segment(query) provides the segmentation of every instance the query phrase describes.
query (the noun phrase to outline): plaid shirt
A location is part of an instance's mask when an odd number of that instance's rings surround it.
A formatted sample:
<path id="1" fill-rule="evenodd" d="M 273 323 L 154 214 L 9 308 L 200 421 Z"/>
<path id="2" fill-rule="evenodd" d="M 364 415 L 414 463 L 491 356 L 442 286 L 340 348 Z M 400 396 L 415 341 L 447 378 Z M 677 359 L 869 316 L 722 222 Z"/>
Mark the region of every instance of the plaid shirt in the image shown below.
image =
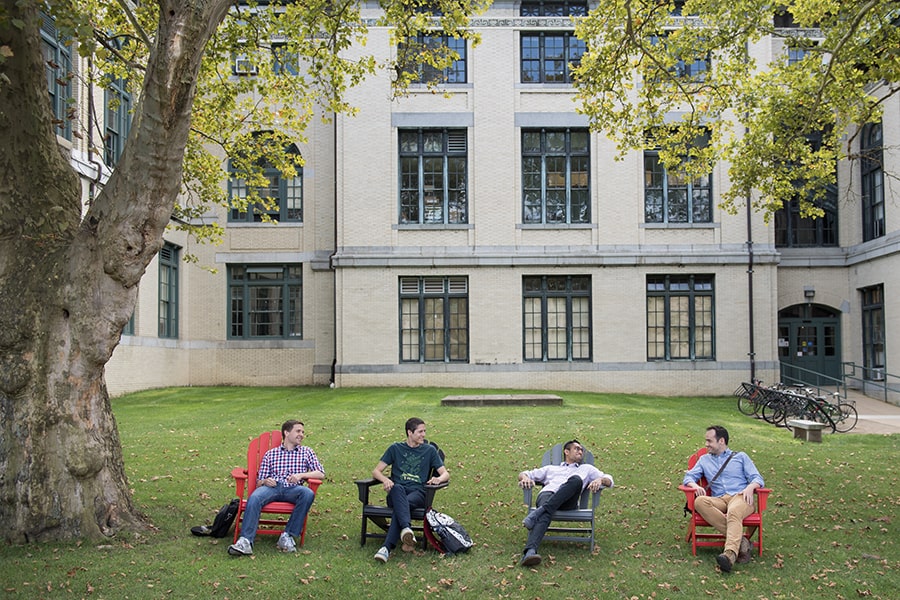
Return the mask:
<path id="1" fill-rule="evenodd" d="M 291 474 L 313 471 L 325 472 L 315 453 L 311 448 L 304 446 L 299 446 L 290 451 L 286 450 L 283 444 L 266 452 L 259 466 L 257 480 L 260 481 L 268 478 L 272 478 L 286 487 L 297 485 L 305 485 L 305 480 L 298 484 L 290 483 L 286 480 Z"/>

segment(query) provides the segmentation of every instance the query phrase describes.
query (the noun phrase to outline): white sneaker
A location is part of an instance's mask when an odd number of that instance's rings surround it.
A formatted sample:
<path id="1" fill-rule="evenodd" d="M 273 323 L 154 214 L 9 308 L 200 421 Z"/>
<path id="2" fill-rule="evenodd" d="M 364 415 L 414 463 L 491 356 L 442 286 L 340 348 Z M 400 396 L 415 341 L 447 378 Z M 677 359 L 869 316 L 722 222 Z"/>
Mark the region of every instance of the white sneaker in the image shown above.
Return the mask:
<path id="1" fill-rule="evenodd" d="M 389 560 L 389 551 L 386 547 L 382 546 L 374 555 L 375 560 L 385 563 Z"/>
<path id="2" fill-rule="evenodd" d="M 293 538 L 287 532 L 283 532 L 280 536 L 278 541 L 275 547 L 280 551 L 289 553 L 296 552 L 296 545 Z"/>
<path id="3" fill-rule="evenodd" d="M 251 555 L 253 554 L 251 542 L 246 537 L 239 537 L 236 542 L 228 547 L 228 554 L 235 556 Z"/>
<path id="4" fill-rule="evenodd" d="M 415 547 L 417 542 L 413 530 L 408 527 L 402 530 L 401 535 L 401 540 L 404 546 L 407 546 L 413 548 Z"/>

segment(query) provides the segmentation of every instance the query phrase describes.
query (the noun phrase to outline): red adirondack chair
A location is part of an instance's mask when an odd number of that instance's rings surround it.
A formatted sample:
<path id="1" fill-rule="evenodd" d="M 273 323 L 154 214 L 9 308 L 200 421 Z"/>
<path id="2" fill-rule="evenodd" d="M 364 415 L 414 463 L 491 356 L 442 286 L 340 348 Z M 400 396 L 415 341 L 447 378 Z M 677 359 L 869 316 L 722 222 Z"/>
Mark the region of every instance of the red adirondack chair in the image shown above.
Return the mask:
<path id="1" fill-rule="evenodd" d="M 685 493 L 688 510 L 692 512 L 685 540 L 691 542 L 693 555 L 696 555 L 698 547 L 711 547 L 724 546 L 725 536 L 717 532 L 713 533 L 701 533 L 697 531 L 698 527 L 711 527 L 694 508 L 695 493 L 692 488 L 684 485 L 678 485 L 679 489 Z M 759 488 L 755 490 L 757 500 L 755 512 L 744 519 L 743 524 L 745 528 L 744 534 L 751 542 L 761 556 L 763 548 L 763 526 L 762 513 L 766 507 L 768 495 L 772 490 L 768 488 Z M 703 454 L 707 453 L 706 448 L 701 448 L 688 459 L 688 469 L 692 468 Z M 707 488 L 707 483 L 704 477 L 699 484 Z M 756 540 L 752 539 L 756 534 Z"/>
<path id="2" fill-rule="evenodd" d="M 283 440 L 280 429 L 262 433 L 258 438 L 251 441 L 247 453 L 247 468 L 236 467 L 231 473 L 235 480 L 236 488 L 236 495 L 241 501 L 235 521 L 234 532 L 234 542 L 240 537 L 241 526 L 248 499 L 257 486 L 257 473 L 262 458 L 269 449 L 279 446 Z M 294 504 L 287 502 L 271 502 L 262 508 L 257 535 L 280 535 L 288 519 L 284 518 L 263 517 L 267 514 L 290 515 L 294 509 Z M 315 493 L 322 481 L 318 479 L 307 479 L 307 485 Z M 300 537 L 299 546 L 304 544 L 306 529 L 305 519 Z"/>

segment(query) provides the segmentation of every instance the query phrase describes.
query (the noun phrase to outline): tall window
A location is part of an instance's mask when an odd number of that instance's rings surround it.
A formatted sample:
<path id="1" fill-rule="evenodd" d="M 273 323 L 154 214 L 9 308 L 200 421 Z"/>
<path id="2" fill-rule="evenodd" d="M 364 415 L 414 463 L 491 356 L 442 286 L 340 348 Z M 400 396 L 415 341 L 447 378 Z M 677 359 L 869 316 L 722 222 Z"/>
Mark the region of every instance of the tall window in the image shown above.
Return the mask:
<path id="1" fill-rule="evenodd" d="M 410 38 L 408 45 L 413 49 L 417 47 L 432 50 L 443 46 L 457 55 L 450 66 L 443 69 L 438 69 L 429 65 L 412 63 L 406 67 L 405 71 L 417 73 L 418 82 L 428 83 L 462 84 L 467 82 L 467 71 L 466 40 L 442 34 L 421 34 L 415 39 Z"/>
<path id="2" fill-rule="evenodd" d="M 710 275 L 675 276 L 671 275 L 652 275 L 647 277 L 647 357 L 651 361 L 686 360 L 711 360 L 715 359 L 714 346 L 714 277 Z"/>
<path id="3" fill-rule="evenodd" d="M 884 295 L 883 284 L 861 289 L 862 311 L 862 326 L 864 369 L 864 378 L 871 380 L 883 380 L 885 368 L 885 328 Z"/>
<path id="4" fill-rule="evenodd" d="M 544 224 L 590 223 L 590 198 L 589 175 L 590 158 L 588 129 L 566 129 L 562 130 L 522 130 L 523 209 L 523 223 Z"/>
<path id="5" fill-rule="evenodd" d="M 867 241 L 881 237 L 885 235 L 885 212 L 884 189 L 882 123 L 868 123 L 863 127 L 861 141 L 861 178 L 863 221 L 863 241 Z"/>
<path id="6" fill-rule="evenodd" d="M 120 157 L 126 140 L 130 130 L 132 103 L 132 98 L 127 88 L 127 82 L 123 79 L 116 79 L 111 81 L 105 92 L 105 99 L 106 113 L 105 124 L 106 130 L 104 142 L 104 158 L 105 164 L 111 167 L 115 165 Z"/>
<path id="7" fill-rule="evenodd" d="M 712 219 L 712 174 L 693 178 L 683 171 L 667 169 L 660 160 L 658 149 L 644 151 L 645 185 L 645 223 L 710 223 Z M 705 138 L 701 143 L 705 145 Z"/>
<path id="8" fill-rule="evenodd" d="M 802 216 L 800 212 L 801 199 L 798 194 L 795 198 L 785 203 L 783 207 L 775 212 L 775 242 L 777 247 L 824 247 L 837 245 L 838 221 L 838 196 L 836 186 L 830 185 L 824 191 L 824 197 L 812 199 L 815 206 L 823 210 L 823 216 L 814 218 Z M 822 132 L 807 136 L 808 143 L 813 151 L 818 151 L 821 147 L 823 139 Z"/>
<path id="9" fill-rule="evenodd" d="M 234 203 L 229 213 L 229 222 L 260 222 L 264 220 L 264 215 L 277 222 L 303 222 L 303 179 L 302 168 L 296 167 L 296 177 L 283 177 L 280 171 L 268 163 L 263 166 L 263 176 L 267 182 L 265 186 L 251 188 L 248 184 L 229 163 L 230 176 L 228 184 L 229 195 L 232 200 L 239 199 L 246 201 L 252 189 L 263 202 Z M 299 150 L 292 144 L 287 151 L 293 154 L 299 154 Z M 262 203 L 267 202 L 268 206 Z"/>
<path id="10" fill-rule="evenodd" d="M 178 296 L 179 278 L 178 274 L 179 262 L 179 247 L 166 242 L 159 253 L 159 282 L 158 337 L 163 338 L 178 338 Z"/>
<path id="11" fill-rule="evenodd" d="M 54 19 L 47 15 L 42 15 L 43 19 L 41 28 L 42 50 L 54 124 L 57 134 L 68 140 L 72 140 L 72 131 L 71 116 L 74 109 L 70 108 L 73 90 L 70 80 L 72 76 L 71 46 L 67 40 L 63 39 L 57 30 Z"/>
<path id="12" fill-rule="evenodd" d="M 467 133 L 465 129 L 417 129 L 419 130 L 399 130 L 400 193 L 399 220 L 400 224 L 465 224 L 468 219 L 467 194 Z"/>
<path id="13" fill-rule="evenodd" d="M 302 337 L 302 264 L 254 265 L 234 264 L 228 266 L 228 279 L 230 308 L 229 317 L 229 339 L 246 339 L 263 338 L 296 339 Z"/>
<path id="14" fill-rule="evenodd" d="M 469 353 L 468 310 L 468 281 L 465 276 L 448 277 L 400 277 L 400 289 L 400 362 L 468 362 Z"/>
<path id="15" fill-rule="evenodd" d="M 591 276 L 524 276 L 523 281 L 523 335 L 524 357 L 525 361 L 590 361 L 592 352 L 591 333 Z"/>

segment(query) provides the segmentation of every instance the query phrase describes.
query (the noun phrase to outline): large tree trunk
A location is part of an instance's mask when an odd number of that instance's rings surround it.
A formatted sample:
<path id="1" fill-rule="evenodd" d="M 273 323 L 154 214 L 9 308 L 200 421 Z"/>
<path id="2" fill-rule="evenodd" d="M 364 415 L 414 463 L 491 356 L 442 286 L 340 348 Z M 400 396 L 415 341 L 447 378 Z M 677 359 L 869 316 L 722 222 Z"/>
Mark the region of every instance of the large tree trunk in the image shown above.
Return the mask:
<path id="1" fill-rule="evenodd" d="M 104 380 L 104 368 L 133 309 L 137 283 L 159 248 L 182 180 L 182 159 L 190 124 L 190 110 L 203 49 L 228 9 L 229 0 L 164 0 L 142 94 L 125 150 L 111 179 L 82 217 L 80 181 L 59 148 L 52 126 L 40 44 L 38 2 L 4 0 L 0 14 L 0 44 L 13 52 L 0 67 L 8 82 L 0 78 L 0 272 L 0 509 L 1 537 L 13 543 L 74 538 L 96 539 L 142 525 L 133 508 L 124 468 L 121 447 Z"/>

